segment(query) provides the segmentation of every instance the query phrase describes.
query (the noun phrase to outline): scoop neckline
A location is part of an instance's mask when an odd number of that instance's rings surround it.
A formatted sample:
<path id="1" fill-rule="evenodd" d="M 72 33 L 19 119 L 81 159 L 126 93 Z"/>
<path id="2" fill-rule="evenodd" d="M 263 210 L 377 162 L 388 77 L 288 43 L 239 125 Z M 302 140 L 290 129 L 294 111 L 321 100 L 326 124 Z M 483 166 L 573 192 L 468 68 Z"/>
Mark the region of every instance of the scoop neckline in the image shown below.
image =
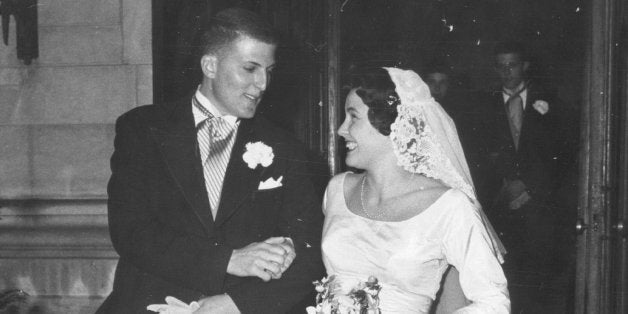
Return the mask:
<path id="1" fill-rule="evenodd" d="M 453 190 L 453 188 L 449 188 L 444 192 L 433 202 L 422 211 L 419 213 L 406 219 L 402 220 L 389 221 L 383 220 L 376 220 L 363 216 L 359 215 L 355 213 L 349 208 L 345 194 L 345 181 L 347 174 L 353 172 L 345 172 L 342 178 L 341 185 L 342 202 L 344 206 L 344 209 L 352 215 L 356 216 L 365 220 L 381 223 L 402 223 L 410 221 L 420 216 L 428 211 L 441 201 L 446 194 Z"/>

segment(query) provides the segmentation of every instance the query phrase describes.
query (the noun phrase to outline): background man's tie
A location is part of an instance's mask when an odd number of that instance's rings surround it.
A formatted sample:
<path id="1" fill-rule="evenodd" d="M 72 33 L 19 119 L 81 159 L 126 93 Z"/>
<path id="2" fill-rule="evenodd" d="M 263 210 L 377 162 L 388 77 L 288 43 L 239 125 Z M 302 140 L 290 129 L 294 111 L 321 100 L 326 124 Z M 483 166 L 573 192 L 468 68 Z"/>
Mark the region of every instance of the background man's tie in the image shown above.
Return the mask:
<path id="1" fill-rule="evenodd" d="M 514 144 L 516 149 L 518 149 L 520 134 L 521 130 L 524 111 L 523 110 L 523 102 L 520 94 L 525 88 L 512 95 L 511 94 L 506 103 L 506 109 L 508 114 L 509 120 L 510 129 Z"/>
<path id="2" fill-rule="evenodd" d="M 199 146 L 203 165 L 204 177 L 212 214 L 215 220 L 218 209 L 222 187 L 226 170 L 230 157 L 229 144 L 235 132 L 235 128 L 221 117 L 215 117 L 201 105 L 194 96 L 193 101 L 195 106 L 209 118 L 199 124 L 198 128 L 199 136 Z"/>

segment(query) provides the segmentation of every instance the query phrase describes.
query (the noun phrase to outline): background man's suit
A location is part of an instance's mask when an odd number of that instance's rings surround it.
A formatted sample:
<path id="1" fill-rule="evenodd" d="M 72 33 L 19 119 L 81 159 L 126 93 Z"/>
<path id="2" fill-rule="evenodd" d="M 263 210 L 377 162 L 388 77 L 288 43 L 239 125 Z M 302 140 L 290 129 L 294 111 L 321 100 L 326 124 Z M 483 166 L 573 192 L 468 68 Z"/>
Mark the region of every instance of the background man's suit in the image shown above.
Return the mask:
<path id="1" fill-rule="evenodd" d="M 520 299 L 515 296 L 519 288 L 528 289 L 538 292 L 544 281 L 549 280 L 558 267 L 555 250 L 554 224 L 559 213 L 556 209 L 554 198 L 558 182 L 558 162 L 560 138 L 561 133 L 558 126 L 560 108 L 556 101 L 533 84 L 528 84 L 526 101 L 520 135 L 518 149 L 516 149 L 509 124 L 509 120 L 502 90 L 490 93 L 482 120 L 484 138 L 482 146 L 484 161 L 480 188 L 487 214 L 508 250 L 504 267 L 513 299 Z M 508 209 L 508 201 L 499 196 L 505 180 L 521 180 L 532 198 L 519 209 Z M 538 100 L 546 101 L 549 105 L 549 111 L 543 115 L 532 105 Z M 524 292 L 525 297 L 535 298 L 534 294 Z"/>
<path id="2" fill-rule="evenodd" d="M 543 202 L 551 196 L 556 183 L 557 161 L 556 157 L 559 150 L 557 145 L 559 132 L 557 115 L 560 110 L 553 98 L 532 84 L 528 84 L 525 106 L 518 149 L 515 148 L 509 125 L 509 121 L 502 91 L 492 92 L 488 103 L 490 107 L 486 112 L 486 116 L 482 118 L 487 143 L 486 152 L 490 165 L 494 167 L 494 172 L 499 180 L 494 182 L 499 190 L 502 178 L 519 179 L 525 183 L 531 195 L 539 201 Z M 546 114 L 542 114 L 532 106 L 538 99 L 547 102 L 550 109 Z"/>
<path id="3" fill-rule="evenodd" d="M 205 186 L 193 118 L 191 99 L 187 98 L 175 104 L 145 106 L 130 111 L 119 118 L 116 125 L 115 151 L 111 159 L 112 175 L 108 188 L 109 196 L 109 222 L 113 244 L 120 256 L 113 291 L 100 310 L 101 313 L 141 313 L 150 304 L 162 303 L 168 294 L 189 303 L 205 296 L 228 293 L 242 313 L 286 313 L 292 304 L 301 299 L 312 290 L 311 281 L 320 278 L 323 272 L 320 254 L 320 238 L 322 221 L 321 202 L 312 183 L 312 174 L 308 169 L 308 159 L 303 148 L 285 132 L 274 127 L 262 117 L 241 120 L 224 180 L 220 205 L 215 222 L 212 218 Z M 243 247 L 253 242 L 261 242 L 272 236 L 287 236 L 293 239 L 297 257 L 281 279 L 265 283 L 257 277 L 237 277 L 225 273 L 232 250 Z M 261 141 L 272 148 L 275 155 L 273 163 L 265 168 L 260 165 L 255 169 L 250 169 L 242 159 L 246 143 Z M 258 190 L 259 183 L 271 177 L 277 179 L 283 175 L 282 187 L 266 190 Z"/>

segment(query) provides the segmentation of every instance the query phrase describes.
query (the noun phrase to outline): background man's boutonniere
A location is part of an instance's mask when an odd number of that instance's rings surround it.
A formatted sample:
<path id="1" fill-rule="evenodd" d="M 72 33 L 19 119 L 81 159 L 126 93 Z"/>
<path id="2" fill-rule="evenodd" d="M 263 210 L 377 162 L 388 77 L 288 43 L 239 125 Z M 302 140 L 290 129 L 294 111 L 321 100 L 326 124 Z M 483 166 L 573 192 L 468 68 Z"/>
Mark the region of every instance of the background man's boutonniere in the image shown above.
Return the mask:
<path id="1" fill-rule="evenodd" d="M 250 169 L 255 169 L 259 163 L 264 167 L 267 167 L 273 163 L 274 154 L 272 148 L 261 142 L 249 143 L 246 144 L 246 152 L 242 155 L 243 159 L 247 164 Z"/>
<path id="2" fill-rule="evenodd" d="M 545 115 L 549 110 L 549 105 L 546 101 L 542 100 L 537 100 L 533 103 L 532 107 L 542 115 Z"/>

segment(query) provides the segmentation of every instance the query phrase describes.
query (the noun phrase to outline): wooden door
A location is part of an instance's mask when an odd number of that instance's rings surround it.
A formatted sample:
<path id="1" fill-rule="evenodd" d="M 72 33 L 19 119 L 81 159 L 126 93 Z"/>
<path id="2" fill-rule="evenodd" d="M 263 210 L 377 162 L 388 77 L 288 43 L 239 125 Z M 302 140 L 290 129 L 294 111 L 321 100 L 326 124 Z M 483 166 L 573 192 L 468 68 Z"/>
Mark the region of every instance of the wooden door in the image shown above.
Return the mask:
<path id="1" fill-rule="evenodd" d="M 627 313 L 628 254 L 625 225 L 628 200 L 628 129 L 626 124 L 628 117 L 626 108 L 628 83 L 628 51 L 626 47 L 626 8 L 625 1 L 600 1 L 592 1 L 588 8 L 587 45 L 585 68 L 584 101 L 582 110 L 579 197 L 579 218 L 576 224 L 578 234 L 577 245 L 577 253 L 575 313 Z"/>

